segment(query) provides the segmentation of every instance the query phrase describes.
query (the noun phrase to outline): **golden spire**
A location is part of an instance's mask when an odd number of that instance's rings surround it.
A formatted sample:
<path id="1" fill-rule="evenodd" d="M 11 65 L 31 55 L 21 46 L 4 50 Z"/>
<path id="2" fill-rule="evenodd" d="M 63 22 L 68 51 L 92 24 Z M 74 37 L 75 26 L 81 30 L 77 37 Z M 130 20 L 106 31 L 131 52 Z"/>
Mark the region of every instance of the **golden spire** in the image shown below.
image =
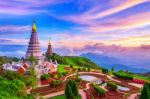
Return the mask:
<path id="1" fill-rule="evenodd" d="M 32 32 L 36 32 L 36 25 L 35 20 L 33 20 L 32 31 Z"/>
<path id="2" fill-rule="evenodd" d="M 51 45 L 50 38 L 49 36 L 49 45 Z"/>

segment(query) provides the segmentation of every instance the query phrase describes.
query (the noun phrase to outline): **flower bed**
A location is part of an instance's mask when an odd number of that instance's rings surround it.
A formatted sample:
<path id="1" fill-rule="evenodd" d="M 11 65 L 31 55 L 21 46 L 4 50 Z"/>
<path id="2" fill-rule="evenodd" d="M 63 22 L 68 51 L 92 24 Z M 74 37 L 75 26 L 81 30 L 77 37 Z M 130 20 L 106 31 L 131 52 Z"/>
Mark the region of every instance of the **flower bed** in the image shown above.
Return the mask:
<path id="1" fill-rule="evenodd" d="M 133 82 L 139 84 L 144 84 L 145 82 L 146 81 L 139 79 L 135 78 L 134 77 Z"/>
<path id="2" fill-rule="evenodd" d="M 92 99 L 92 95 L 91 97 L 90 91 L 86 90 L 84 91 L 86 94 L 87 99 Z"/>
<path id="3" fill-rule="evenodd" d="M 50 78 L 50 79 L 45 80 L 41 80 L 41 85 L 46 85 L 52 82 L 54 80 Z"/>

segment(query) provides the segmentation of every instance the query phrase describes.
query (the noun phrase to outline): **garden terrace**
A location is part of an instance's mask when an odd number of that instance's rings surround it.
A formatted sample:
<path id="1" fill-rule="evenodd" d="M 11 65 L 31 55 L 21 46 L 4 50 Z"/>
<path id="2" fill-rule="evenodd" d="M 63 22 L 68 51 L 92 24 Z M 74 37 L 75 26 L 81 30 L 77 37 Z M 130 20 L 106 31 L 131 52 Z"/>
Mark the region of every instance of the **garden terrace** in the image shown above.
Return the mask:
<path id="1" fill-rule="evenodd" d="M 50 86 L 38 87 L 32 90 L 33 93 L 36 93 L 40 95 L 44 96 L 49 94 L 58 92 L 63 91 L 65 90 L 66 82 L 67 81 L 62 82 L 62 84 L 55 86 L 56 87 L 49 85 Z M 81 82 L 77 82 L 78 87 L 79 89 L 83 89 L 86 88 L 86 83 L 88 82 L 82 81 Z"/>

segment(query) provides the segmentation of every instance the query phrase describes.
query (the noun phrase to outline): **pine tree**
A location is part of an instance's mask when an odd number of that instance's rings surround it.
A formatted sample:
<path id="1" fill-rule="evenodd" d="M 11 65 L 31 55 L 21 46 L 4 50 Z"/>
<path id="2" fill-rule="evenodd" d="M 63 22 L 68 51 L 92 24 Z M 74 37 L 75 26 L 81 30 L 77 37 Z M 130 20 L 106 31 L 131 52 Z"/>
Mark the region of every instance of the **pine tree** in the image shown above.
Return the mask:
<path id="1" fill-rule="evenodd" d="M 150 87 L 149 89 L 150 84 L 146 83 L 143 88 L 141 92 L 141 94 L 140 99 L 150 99 Z"/>
<path id="2" fill-rule="evenodd" d="M 67 98 L 68 99 L 73 99 L 73 95 L 71 87 L 69 83 L 66 84 L 65 94 Z"/>
<path id="3" fill-rule="evenodd" d="M 71 78 L 68 82 L 71 88 L 73 88 L 73 80 Z"/>
<path id="4" fill-rule="evenodd" d="M 75 96 L 79 96 L 79 94 L 77 86 L 75 81 L 73 81 L 73 84 L 72 91 L 74 95 Z"/>

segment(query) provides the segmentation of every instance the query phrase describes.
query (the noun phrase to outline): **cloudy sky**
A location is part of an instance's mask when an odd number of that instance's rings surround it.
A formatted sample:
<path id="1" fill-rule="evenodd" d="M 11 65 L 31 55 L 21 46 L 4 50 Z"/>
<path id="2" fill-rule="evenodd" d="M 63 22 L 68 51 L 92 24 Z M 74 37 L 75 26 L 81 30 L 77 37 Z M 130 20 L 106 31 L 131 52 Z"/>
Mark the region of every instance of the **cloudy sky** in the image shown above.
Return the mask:
<path id="1" fill-rule="evenodd" d="M 119 58 L 128 62 L 130 59 L 130 63 L 142 65 L 146 67 L 150 66 L 150 12 L 150 0 L 0 0 L 0 55 L 19 56 L 24 56 L 27 48 L 28 43 L 31 33 L 31 27 L 34 18 L 36 21 L 38 34 L 42 51 L 44 52 L 46 50 L 48 42 L 48 38 L 51 37 L 51 40 L 54 51 L 62 55 L 79 55 L 83 53 L 92 52 L 106 55 Z"/>

